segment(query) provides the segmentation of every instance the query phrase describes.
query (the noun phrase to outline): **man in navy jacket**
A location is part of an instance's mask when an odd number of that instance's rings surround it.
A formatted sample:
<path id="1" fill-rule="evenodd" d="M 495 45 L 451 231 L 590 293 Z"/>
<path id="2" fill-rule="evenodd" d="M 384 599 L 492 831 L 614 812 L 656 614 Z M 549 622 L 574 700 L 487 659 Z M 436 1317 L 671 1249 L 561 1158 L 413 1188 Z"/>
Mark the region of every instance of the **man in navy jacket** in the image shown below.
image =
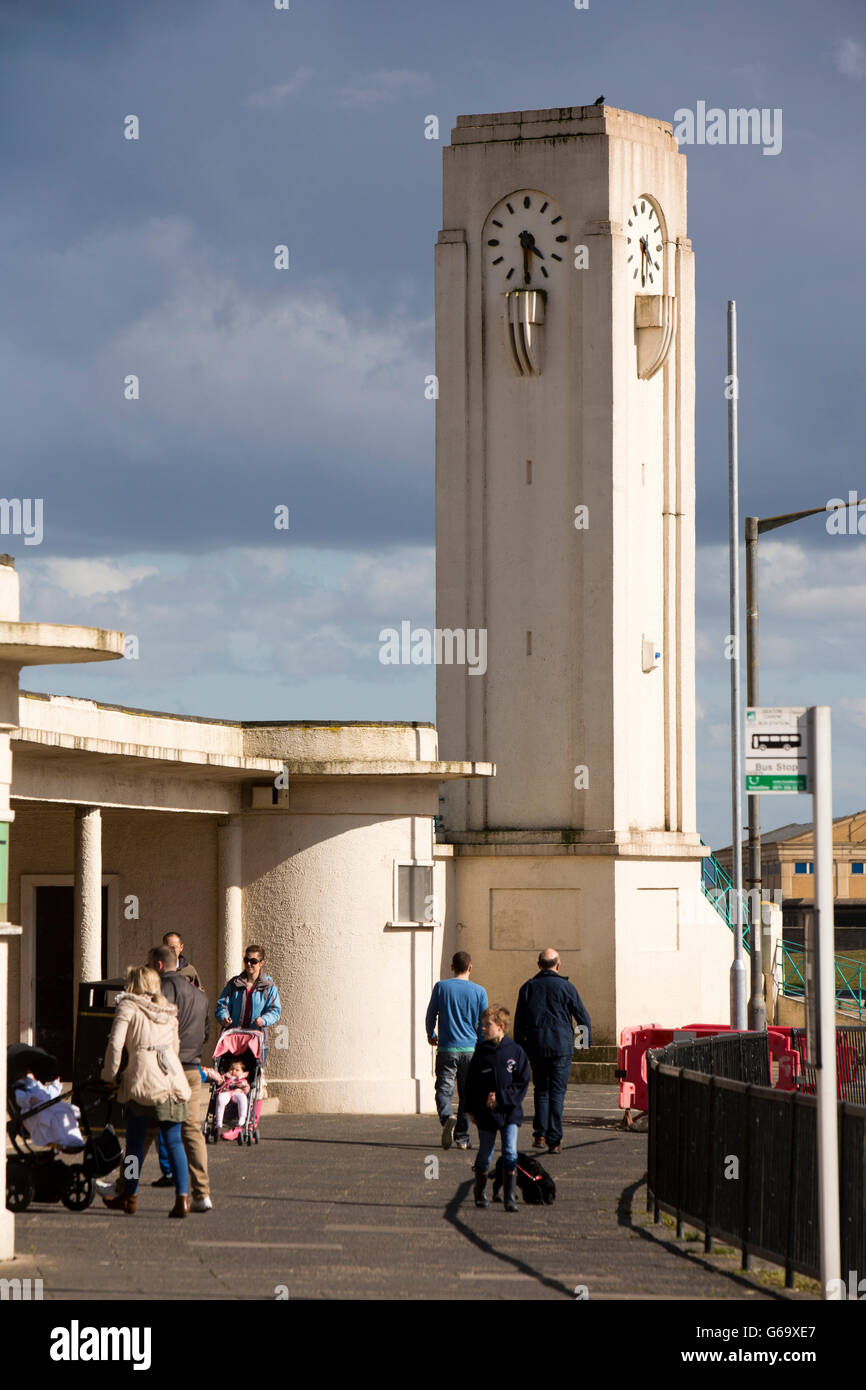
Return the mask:
<path id="1" fill-rule="evenodd" d="M 562 1133 L 562 1112 L 574 1048 L 573 1019 L 585 1030 L 585 1046 L 591 1042 L 590 1019 L 577 991 L 567 978 L 560 974 L 560 957 L 554 948 L 546 948 L 538 957 L 539 973 L 523 985 L 519 994 L 514 1023 L 514 1038 L 528 1054 L 532 1068 L 535 1103 L 533 1125 L 534 1147 L 546 1147 L 550 1153 L 561 1153 Z"/>

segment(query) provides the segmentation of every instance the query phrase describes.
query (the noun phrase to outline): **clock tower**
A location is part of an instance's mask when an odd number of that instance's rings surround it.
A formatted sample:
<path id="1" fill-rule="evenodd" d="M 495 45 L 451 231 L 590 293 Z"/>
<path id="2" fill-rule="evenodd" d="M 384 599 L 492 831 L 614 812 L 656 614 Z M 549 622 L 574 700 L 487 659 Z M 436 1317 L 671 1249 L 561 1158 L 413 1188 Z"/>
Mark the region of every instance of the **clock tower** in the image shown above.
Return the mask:
<path id="1" fill-rule="evenodd" d="M 490 997 L 511 1006 L 539 948 L 553 944 L 591 1011 L 596 1039 L 613 1041 L 623 1025 L 652 1021 L 669 1024 L 726 1018 L 731 935 L 699 889 L 703 847 L 695 827 L 694 593 L 694 261 L 686 227 L 686 160 L 666 123 L 607 107 L 579 107 L 460 117 L 444 156 L 444 215 L 436 255 L 437 487 L 437 628 L 486 630 L 487 668 L 441 663 L 437 670 L 437 719 L 442 757 L 487 759 L 498 766 L 494 780 L 446 787 L 441 804 L 444 839 L 452 845 L 449 926 L 454 949 L 468 949 Z"/>

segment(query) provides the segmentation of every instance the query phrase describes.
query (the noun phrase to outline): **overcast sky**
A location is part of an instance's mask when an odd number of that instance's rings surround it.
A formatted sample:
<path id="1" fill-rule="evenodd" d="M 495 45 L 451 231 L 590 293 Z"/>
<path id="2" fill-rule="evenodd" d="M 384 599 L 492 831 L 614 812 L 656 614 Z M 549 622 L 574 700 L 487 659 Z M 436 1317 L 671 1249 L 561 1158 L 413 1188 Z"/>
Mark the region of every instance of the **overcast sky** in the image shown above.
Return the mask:
<path id="1" fill-rule="evenodd" d="M 724 305 L 737 299 L 740 328 L 741 511 L 766 516 L 865 491 L 864 402 L 866 8 L 860 0 L 655 0 L 594 0 L 580 12 L 571 0 L 295 1 L 283 12 L 270 0 L 0 1 L 0 135 L 3 178 L 0 352 L 4 497 L 44 498 L 43 543 L 0 536 L 22 575 L 23 617 L 117 627 L 138 635 L 140 660 L 25 674 L 24 685 L 143 707 L 228 718 L 435 719 L 433 670 L 379 665 L 377 631 L 405 619 L 433 626 L 433 408 L 422 387 L 433 366 L 433 248 L 441 221 L 441 151 L 458 114 L 590 103 L 603 92 L 607 103 L 673 122 L 677 108 L 756 106 L 783 110 L 782 152 L 723 145 L 689 147 L 689 225 L 697 262 L 699 829 L 713 846 L 730 841 L 726 450 Z M 866 806 L 866 535 L 828 536 L 820 516 L 762 541 L 761 702 L 833 705 L 837 814 Z M 808 798 L 765 800 L 765 827 L 810 817 Z M 290 270 L 274 270 L 273 247 L 289 245 Z M 425 115 L 439 116 L 441 140 L 424 139 Z M 140 400 L 123 399 L 127 374 L 140 376 Z M 140 140 L 122 138 L 126 115 L 139 116 Z M 274 507 L 290 508 L 290 530 L 274 530 Z"/>

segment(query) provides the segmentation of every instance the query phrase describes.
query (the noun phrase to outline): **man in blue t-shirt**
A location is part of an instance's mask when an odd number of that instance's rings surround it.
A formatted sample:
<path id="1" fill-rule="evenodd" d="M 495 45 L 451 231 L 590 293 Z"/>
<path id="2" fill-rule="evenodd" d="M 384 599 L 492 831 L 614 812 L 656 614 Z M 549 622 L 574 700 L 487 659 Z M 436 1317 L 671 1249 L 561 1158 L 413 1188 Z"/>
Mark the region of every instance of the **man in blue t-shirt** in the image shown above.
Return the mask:
<path id="1" fill-rule="evenodd" d="M 469 1068 L 477 1043 L 483 1039 L 480 1029 L 481 1014 L 489 1006 L 486 990 L 470 981 L 472 965 L 470 954 L 459 950 L 452 958 L 451 967 L 454 979 L 438 981 L 433 989 L 426 1015 L 426 1031 L 429 1043 L 437 1047 L 435 1100 L 442 1129 L 442 1148 L 450 1148 L 453 1140 L 460 1149 L 471 1149 L 468 1116 L 464 1108 L 464 1094 Z M 456 1119 L 452 1113 L 452 1098 L 456 1081 L 459 1103 Z"/>

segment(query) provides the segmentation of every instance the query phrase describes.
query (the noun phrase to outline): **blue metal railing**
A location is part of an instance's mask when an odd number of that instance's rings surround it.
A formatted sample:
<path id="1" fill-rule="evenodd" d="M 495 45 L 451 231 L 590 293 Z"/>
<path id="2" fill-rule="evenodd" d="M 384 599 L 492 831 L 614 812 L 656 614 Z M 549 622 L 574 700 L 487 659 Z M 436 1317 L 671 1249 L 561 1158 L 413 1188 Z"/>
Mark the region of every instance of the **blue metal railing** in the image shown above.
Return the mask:
<path id="1" fill-rule="evenodd" d="M 711 852 L 702 860 L 701 871 L 701 886 L 705 895 L 712 903 L 732 931 L 735 929 L 735 919 L 734 908 L 736 901 L 736 892 L 731 877 Z M 743 946 L 746 952 L 750 952 L 750 905 L 748 897 L 744 893 L 742 901 Z"/>
<path id="2" fill-rule="evenodd" d="M 866 995 L 863 978 L 863 963 L 855 958 L 841 955 L 835 955 L 835 988 L 837 1008 L 863 1018 Z M 711 852 L 702 862 L 701 883 L 702 890 L 731 930 L 735 928 L 734 911 L 736 892 L 731 877 Z M 805 996 L 805 949 L 798 944 L 782 939 L 778 946 L 781 966 L 780 992 L 789 998 L 803 1000 Z M 744 892 L 743 897 L 743 945 L 746 952 L 750 952 L 750 901 Z"/>
<path id="3" fill-rule="evenodd" d="M 835 987 L 836 1007 L 842 1012 L 854 1014 L 862 1020 L 866 1001 L 863 980 L 863 963 L 855 958 L 837 954 L 834 958 L 835 964 Z M 781 972 L 781 992 L 790 998 L 803 999 L 805 995 L 805 951 L 803 947 L 783 940 L 779 943 Z"/>

